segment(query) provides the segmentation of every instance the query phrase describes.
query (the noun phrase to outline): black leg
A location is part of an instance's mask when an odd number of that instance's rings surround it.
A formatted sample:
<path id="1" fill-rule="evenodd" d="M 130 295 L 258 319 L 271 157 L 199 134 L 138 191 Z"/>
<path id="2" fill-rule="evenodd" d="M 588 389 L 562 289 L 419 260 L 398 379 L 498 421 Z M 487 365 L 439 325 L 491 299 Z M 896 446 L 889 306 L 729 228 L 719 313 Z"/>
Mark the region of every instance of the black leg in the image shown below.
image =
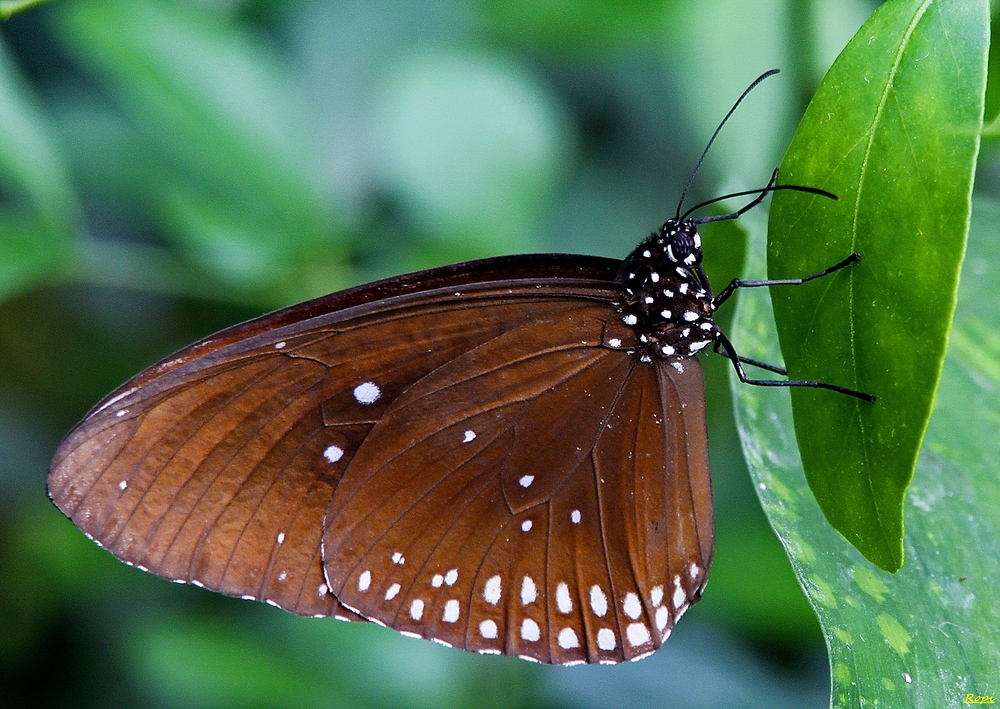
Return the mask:
<path id="1" fill-rule="evenodd" d="M 736 278 L 732 281 L 715 297 L 713 304 L 716 308 L 727 300 L 737 288 L 758 287 L 777 285 L 799 285 L 814 279 L 831 274 L 859 260 L 861 256 L 855 252 L 842 261 L 817 273 L 802 278 L 792 279 L 742 281 Z"/>
<path id="2" fill-rule="evenodd" d="M 749 358 L 737 355 L 737 359 L 744 364 L 748 364 L 777 374 L 787 376 L 787 372 L 784 368 Z M 728 359 L 732 359 L 731 355 L 720 346 L 719 340 L 716 340 L 713 346 L 714 352 Z"/>
<path id="3" fill-rule="evenodd" d="M 821 382 L 806 380 L 770 380 L 752 379 L 747 376 L 742 365 L 744 359 L 738 356 L 728 339 L 721 333 L 716 333 L 717 342 L 725 352 L 721 352 L 730 359 L 741 382 L 752 385 L 778 387 L 804 387 L 825 389 L 847 395 L 871 403 L 875 402 L 875 396 L 835 385 Z M 778 368 L 772 368 L 769 364 L 762 368 L 777 372 Z M 760 363 L 747 361 L 758 367 Z"/>

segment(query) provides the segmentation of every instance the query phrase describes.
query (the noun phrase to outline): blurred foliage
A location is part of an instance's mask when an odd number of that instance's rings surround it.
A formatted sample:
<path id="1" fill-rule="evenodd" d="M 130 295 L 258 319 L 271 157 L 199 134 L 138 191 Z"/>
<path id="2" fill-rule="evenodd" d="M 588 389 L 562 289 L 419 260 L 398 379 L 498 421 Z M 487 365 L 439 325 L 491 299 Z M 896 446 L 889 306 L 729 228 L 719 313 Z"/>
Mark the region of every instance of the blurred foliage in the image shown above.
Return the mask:
<path id="1" fill-rule="evenodd" d="M 494 0 L 214 0 L 60 0 L 16 15 L 0 26 L 0 697 L 3 706 L 602 706 L 612 697 L 631 706 L 826 706 L 828 681 L 818 625 L 757 505 L 735 435 L 724 361 L 706 362 L 719 541 L 711 590 L 657 655 L 627 668 L 550 668 L 460 653 L 374 627 L 313 620 L 175 585 L 126 567 L 89 542 L 43 498 L 46 464 L 60 437 L 101 395 L 175 348 L 271 308 L 382 276 L 478 256 L 529 251 L 567 251 L 620 257 L 669 216 L 703 145 L 737 94 L 762 71 L 779 65 L 786 73 L 763 84 L 727 127 L 695 182 L 694 200 L 763 184 L 781 154 L 820 77 L 877 3 L 867 0 L 706 0 L 696 3 L 643 0 L 580 0 L 501 3 Z M 723 284 L 742 270 L 743 231 L 726 227 L 705 233 L 714 283 Z M 999 185 L 996 156 L 980 161 L 984 185 Z"/>

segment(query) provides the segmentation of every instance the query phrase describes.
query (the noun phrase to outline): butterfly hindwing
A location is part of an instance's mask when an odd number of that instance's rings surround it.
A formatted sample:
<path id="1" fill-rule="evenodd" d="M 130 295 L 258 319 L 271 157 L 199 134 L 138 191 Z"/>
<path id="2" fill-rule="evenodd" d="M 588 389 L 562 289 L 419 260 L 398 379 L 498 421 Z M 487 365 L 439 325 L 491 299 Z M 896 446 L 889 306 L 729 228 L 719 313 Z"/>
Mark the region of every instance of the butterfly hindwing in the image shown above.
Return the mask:
<path id="1" fill-rule="evenodd" d="M 327 514 L 323 561 L 331 587 L 341 600 L 364 615 L 407 633 L 486 653 L 501 653 L 555 663 L 614 662 L 644 656 L 659 647 L 676 614 L 665 608 L 670 530 L 663 518 L 676 485 L 688 490 L 689 473 L 670 466 L 690 466 L 699 485 L 708 485 L 704 426 L 688 439 L 679 421 L 667 431 L 664 418 L 681 412 L 676 398 L 663 397 L 656 369 L 628 353 L 628 336 L 604 306 L 579 305 L 552 319 L 538 318 L 465 354 L 419 380 L 385 412 L 349 466 Z M 699 366 L 694 361 L 685 375 L 671 370 L 666 379 L 683 379 L 688 397 L 703 386 Z M 617 348 L 606 347 L 607 339 L 618 339 Z M 704 531 L 711 533 L 711 510 Z M 606 337 L 612 327 L 620 337 Z"/>

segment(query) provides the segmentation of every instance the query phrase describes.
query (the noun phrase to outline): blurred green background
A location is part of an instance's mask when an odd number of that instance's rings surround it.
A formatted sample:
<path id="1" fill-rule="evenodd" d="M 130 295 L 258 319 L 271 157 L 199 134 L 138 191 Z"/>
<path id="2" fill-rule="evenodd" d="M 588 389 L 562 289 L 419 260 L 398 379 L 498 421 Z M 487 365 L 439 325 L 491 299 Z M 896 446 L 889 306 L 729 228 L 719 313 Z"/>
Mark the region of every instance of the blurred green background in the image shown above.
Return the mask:
<path id="1" fill-rule="evenodd" d="M 90 0 L 48 3 L 0 24 L 0 702 L 3 706 L 286 707 L 537 707 L 661 706 L 827 707 L 829 674 L 819 628 L 757 504 L 736 441 L 723 360 L 707 362 L 713 474 L 717 499 L 718 547 L 709 592 L 654 657 L 624 667 L 553 668 L 450 650 L 375 627 L 301 618 L 270 607 L 174 585 L 121 564 L 84 538 L 44 497 L 46 465 L 60 438 L 98 399 L 137 371 L 196 339 L 270 309 L 365 281 L 433 265 L 504 253 L 563 251 L 622 257 L 670 214 L 705 142 L 734 99 L 759 73 L 777 66 L 785 72 L 756 90 L 719 139 L 694 186 L 694 200 L 765 184 L 825 69 L 877 4 L 872 0 L 517 0 L 258 0 Z M 738 227 L 705 230 L 711 276 L 718 286 L 739 272 L 745 247 Z M 994 157 L 981 170 L 998 174 Z"/>

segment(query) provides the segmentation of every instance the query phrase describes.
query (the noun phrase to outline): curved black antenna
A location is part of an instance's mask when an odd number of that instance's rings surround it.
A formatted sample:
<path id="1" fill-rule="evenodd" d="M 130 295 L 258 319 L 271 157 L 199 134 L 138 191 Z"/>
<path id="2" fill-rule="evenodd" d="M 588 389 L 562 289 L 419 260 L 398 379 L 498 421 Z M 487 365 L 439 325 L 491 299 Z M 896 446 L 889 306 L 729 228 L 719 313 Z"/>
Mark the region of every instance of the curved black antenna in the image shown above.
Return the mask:
<path id="1" fill-rule="evenodd" d="M 731 198 L 750 195 L 757 195 L 757 198 L 738 210 L 728 214 L 697 218 L 691 221 L 696 224 L 700 224 L 735 219 L 751 209 L 762 201 L 763 197 L 769 193 L 784 190 L 789 190 L 817 195 L 839 201 L 838 196 L 822 189 L 796 185 L 770 185 L 764 188 L 737 192 L 707 200 L 687 210 L 679 219 L 683 221 L 692 213 L 705 206 Z"/>
<path id="2" fill-rule="evenodd" d="M 765 79 L 780 72 L 780 69 L 773 69 L 766 72 L 753 81 L 737 100 L 716 129 L 702 153 L 690 177 L 689 178 L 678 203 L 675 218 L 680 219 L 681 208 L 686 195 L 708 152 L 722 128 L 748 94 Z"/>

